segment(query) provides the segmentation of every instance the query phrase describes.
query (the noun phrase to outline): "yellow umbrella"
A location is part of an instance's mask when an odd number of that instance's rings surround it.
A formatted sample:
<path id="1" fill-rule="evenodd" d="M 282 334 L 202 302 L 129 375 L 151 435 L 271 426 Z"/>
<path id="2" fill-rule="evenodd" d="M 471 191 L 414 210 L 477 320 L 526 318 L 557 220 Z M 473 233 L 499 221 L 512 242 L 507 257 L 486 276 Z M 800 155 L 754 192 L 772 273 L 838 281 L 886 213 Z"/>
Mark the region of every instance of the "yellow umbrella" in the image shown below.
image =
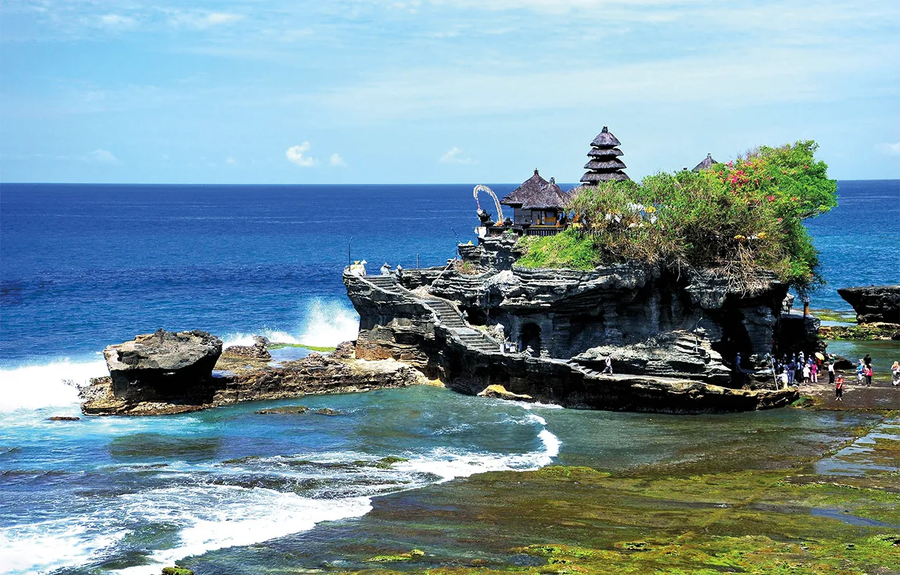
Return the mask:
<path id="1" fill-rule="evenodd" d="M 822 353 L 818 352 L 816 352 L 814 356 L 820 360 L 824 360 L 825 358 L 825 357 Z"/>

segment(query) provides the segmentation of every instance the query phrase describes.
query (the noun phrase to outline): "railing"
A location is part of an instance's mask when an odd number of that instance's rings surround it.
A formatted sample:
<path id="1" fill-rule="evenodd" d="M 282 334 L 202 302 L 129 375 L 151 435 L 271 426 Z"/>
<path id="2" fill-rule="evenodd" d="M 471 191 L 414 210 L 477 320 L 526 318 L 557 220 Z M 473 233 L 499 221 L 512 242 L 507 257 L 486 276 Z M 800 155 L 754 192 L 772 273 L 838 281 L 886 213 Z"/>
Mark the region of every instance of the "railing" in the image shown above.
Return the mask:
<path id="1" fill-rule="evenodd" d="M 540 237 L 553 236 L 563 231 L 566 228 L 561 226 L 545 227 L 532 226 L 525 229 L 525 234 L 529 236 L 538 236 Z"/>

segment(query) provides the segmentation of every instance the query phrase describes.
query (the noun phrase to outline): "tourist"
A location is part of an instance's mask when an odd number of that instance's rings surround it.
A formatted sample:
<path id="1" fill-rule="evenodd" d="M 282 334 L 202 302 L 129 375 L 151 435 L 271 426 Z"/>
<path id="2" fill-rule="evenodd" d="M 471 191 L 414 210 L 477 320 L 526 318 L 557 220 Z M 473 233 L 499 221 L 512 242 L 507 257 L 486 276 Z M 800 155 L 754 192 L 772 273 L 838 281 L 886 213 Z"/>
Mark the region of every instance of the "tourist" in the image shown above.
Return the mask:
<path id="1" fill-rule="evenodd" d="M 864 356 L 863 361 L 865 366 L 871 367 L 872 361 L 871 357 L 868 353 Z"/>
<path id="2" fill-rule="evenodd" d="M 871 364 L 869 364 L 864 366 L 864 375 L 866 382 L 867 387 L 872 385 L 873 370 Z"/>
<path id="3" fill-rule="evenodd" d="M 789 380 L 788 371 L 786 367 L 783 367 L 780 375 L 779 378 L 781 382 L 783 387 L 786 389 L 789 385 Z"/>
<path id="4" fill-rule="evenodd" d="M 810 377 L 812 383 L 818 383 L 818 377 L 819 365 L 815 362 L 813 362 L 810 367 Z"/>
<path id="5" fill-rule="evenodd" d="M 796 368 L 795 360 L 793 358 L 786 364 L 785 368 L 787 373 L 788 381 L 789 385 L 793 385 Z"/>
<path id="6" fill-rule="evenodd" d="M 863 385 L 864 381 L 864 377 L 865 369 L 863 361 L 865 361 L 861 358 L 860 358 L 856 367 L 856 371 L 857 383 L 859 385 Z"/>
<path id="7" fill-rule="evenodd" d="M 804 383 L 808 383 L 810 382 L 811 374 L 811 369 L 808 363 L 807 363 L 803 365 L 803 373 L 802 371 L 803 377 L 802 382 Z"/>
<path id="8" fill-rule="evenodd" d="M 827 362 L 827 367 L 829 380 L 829 384 L 835 384 L 835 377 L 834 360 Z"/>
<path id="9" fill-rule="evenodd" d="M 835 397 L 837 401 L 842 401 L 843 388 L 844 382 L 843 372 L 838 372 L 836 379 L 835 388 Z"/>
<path id="10" fill-rule="evenodd" d="M 391 275 L 391 267 L 386 261 L 383 266 L 380 268 L 380 272 L 382 276 L 387 276 Z"/>
<path id="11" fill-rule="evenodd" d="M 900 385 L 900 362 L 895 361 L 891 367 L 892 377 L 892 386 L 896 386 Z"/>
<path id="12" fill-rule="evenodd" d="M 607 356 L 605 360 L 605 367 L 602 373 L 605 374 L 613 375 L 612 361 L 611 356 Z"/>

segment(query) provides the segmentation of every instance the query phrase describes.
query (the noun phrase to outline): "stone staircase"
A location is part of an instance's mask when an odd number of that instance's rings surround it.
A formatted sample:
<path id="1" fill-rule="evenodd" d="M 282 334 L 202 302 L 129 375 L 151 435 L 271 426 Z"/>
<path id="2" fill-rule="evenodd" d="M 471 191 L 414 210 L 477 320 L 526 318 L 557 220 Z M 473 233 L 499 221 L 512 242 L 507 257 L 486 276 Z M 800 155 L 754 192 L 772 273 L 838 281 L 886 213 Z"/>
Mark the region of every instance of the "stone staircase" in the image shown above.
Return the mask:
<path id="1" fill-rule="evenodd" d="M 500 342 L 496 341 L 468 324 L 460 313 L 449 301 L 435 297 L 418 298 L 411 292 L 402 286 L 393 275 L 384 276 L 380 275 L 370 275 L 363 278 L 381 290 L 394 293 L 403 293 L 417 299 L 433 311 L 443 326 L 454 332 L 466 347 L 484 353 L 500 353 Z"/>
<path id="2" fill-rule="evenodd" d="M 391 275 L 368 275 L 363 278 L 381 289 L 387 291 L 395 292 L 404 291 L 408 291 L 400 285 L 395 276 Z"/>
<path id="3" fill-rule="evenodd" d="M 608 374 L 604 376 L 602 372 L 583 365 L 571 359 L 564 362 L 572 368 L 572 369 L 592 378 L 607 377 L 614 377 Z"/>

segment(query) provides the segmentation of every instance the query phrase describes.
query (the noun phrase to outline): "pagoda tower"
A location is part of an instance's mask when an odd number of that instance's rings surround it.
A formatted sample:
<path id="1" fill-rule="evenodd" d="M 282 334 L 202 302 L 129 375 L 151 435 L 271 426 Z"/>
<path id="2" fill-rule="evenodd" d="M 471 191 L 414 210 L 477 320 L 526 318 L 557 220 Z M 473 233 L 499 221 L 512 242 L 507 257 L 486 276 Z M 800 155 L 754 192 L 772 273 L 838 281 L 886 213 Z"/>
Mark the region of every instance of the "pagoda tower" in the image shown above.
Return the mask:
<path id="1" fill-rule="evenodd" d="M 630 179 L 622 170 L 627 166 L 618 158 L 624 154 L 618 147 L 621 143 L 613 134 L 609 132 L 607 126 L 604 126 L 601 132 L 591 143 L 592 148 L 588 153 L 589 161 L 584 167 L 587 171 L 580 180 L 585 185 L 594 185 L 606 181 L 621 181 Z"/>

